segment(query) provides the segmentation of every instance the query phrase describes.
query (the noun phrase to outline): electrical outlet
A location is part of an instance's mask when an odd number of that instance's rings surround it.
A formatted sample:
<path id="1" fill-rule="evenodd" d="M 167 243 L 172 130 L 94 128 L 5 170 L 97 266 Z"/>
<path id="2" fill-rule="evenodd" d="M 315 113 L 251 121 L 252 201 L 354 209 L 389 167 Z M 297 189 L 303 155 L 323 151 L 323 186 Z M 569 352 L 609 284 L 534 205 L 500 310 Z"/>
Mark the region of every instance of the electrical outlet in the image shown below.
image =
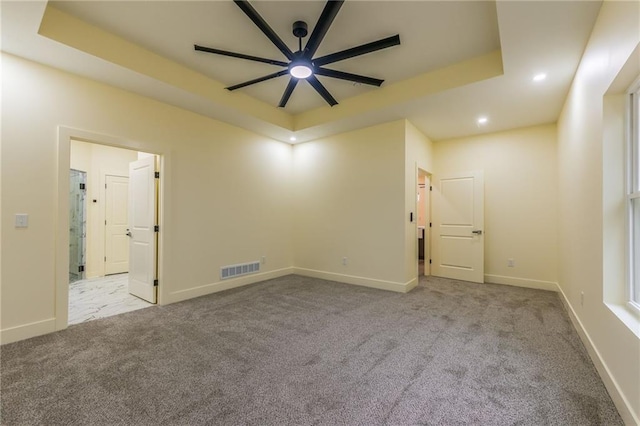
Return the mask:
<path id="1" fill-rule="evenodd" d="M 15 217 L 15 227 L 18 228 L 27 228 L 28 226 L 28 214 L 16 214 Z"/>
<path id="2" fill-rule="evenodd" d="M 262 256 L 261 259 L 261 263 L 264 264 L 266 263 L 266 256 Z"/>
<path id="3" fill-rule="evenodd" d="M 508 267 L 514 267 L 515 265 L 514 259 L 513 258 L 509 258 L 508 261 Z"/>
<path id="4" fill-rule="evenodd" d="M 343 257 L 342 260 L 342 264 L 346 266 L 348 264 L 348 260 L 347 257 Z"/>
<path id="5" fill-rule="evenodd" d="M 584 292 L 581 292 L 580 300 L 581 304 L 581 307 L 585 306 L 584 305 Z"/>

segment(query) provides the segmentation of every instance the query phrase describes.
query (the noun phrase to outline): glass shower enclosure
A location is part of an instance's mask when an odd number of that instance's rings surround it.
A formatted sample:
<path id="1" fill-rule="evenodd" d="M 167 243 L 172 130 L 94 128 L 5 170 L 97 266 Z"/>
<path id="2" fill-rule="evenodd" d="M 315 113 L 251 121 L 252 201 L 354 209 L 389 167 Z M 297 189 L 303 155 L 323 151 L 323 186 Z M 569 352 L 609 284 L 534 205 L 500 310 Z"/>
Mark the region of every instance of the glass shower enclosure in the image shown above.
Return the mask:
<path id="1" fill-rule="evenodd" d="M 69 284 L 85 278 L 85 274 L 86 221 L 86 206 L 85 202 L 86 192 L 86 172 L 70 169 L 69 222 Z"/>

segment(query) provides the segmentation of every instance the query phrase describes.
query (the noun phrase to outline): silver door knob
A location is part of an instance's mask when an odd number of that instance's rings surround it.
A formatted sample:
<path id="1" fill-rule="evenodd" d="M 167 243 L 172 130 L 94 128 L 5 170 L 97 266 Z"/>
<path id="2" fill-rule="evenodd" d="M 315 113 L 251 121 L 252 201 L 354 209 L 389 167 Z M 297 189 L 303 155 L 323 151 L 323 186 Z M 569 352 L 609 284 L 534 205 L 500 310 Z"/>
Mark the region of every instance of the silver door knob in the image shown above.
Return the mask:
<path id="1" fill-rule="evenodd" d="M 478 235 L 482 235 L 483 231 L 481 230 L 472 230 L 474 231 L 470 231 L 474 234 Z"/>
<path id="2" fill-rule="evenodd" d="M 131 232 L 127 229 L 126 235 L 129 237 L 133 237 L 132 236 Z"/>

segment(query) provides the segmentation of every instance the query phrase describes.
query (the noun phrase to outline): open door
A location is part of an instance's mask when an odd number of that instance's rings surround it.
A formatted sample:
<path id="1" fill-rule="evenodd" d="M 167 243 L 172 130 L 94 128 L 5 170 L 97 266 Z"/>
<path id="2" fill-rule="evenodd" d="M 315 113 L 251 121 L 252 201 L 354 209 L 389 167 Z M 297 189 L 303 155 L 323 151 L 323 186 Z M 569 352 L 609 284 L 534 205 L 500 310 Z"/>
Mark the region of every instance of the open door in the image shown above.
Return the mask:
<path id="1" fill-rule="evenodd" d="M 128 287 L 129 293 L 155 304 L 157 295 L 155 284 L 156 274 L 156 255 L 157 251 L 156 224 L 156 190 L 155 167 L 155 156 L 151 156 L 130 163 L 129 168 L 129 227 L 128 232 L 129 238 L 129 278 Z"/>
<path id="2" fill-rule="evenodd" d="M 433 211 L 433 240 L 432 275 L 480 283 L 484 283 L 484 183 L 483 172 L 475 171 L 446 176 L 435 180 L 432 193 Z"/>

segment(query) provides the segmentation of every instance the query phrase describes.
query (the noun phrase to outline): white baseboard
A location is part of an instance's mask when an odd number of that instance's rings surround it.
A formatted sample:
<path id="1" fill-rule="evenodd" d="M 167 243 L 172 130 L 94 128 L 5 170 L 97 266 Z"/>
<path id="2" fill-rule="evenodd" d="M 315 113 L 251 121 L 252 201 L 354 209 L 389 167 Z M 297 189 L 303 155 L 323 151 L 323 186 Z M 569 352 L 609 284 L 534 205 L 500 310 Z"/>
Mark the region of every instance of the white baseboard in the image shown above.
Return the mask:
<path id="1" fill-rule="evenodd" d="M 56 331 L 55 327 L 56 323 L 55 318 L 51 318 L 49 319 L 40 321 L 1 330 L 0 331 L 0 344 L 6 344 L 42 335 Z"/>
<path id="2" fill-rule="evenodd" d="M 166 304 L 173 303 L 222 291 L 247 285 L 287 275 L 291 275 L 294 269 L 289 267 L 277 270 L 243 276 L 238 278 L 224 280 L 214 283 L 192 288 L 169 293 L 161 303 Z"/>
<path id="3" fill-rule="evenodd" d="M 558 292 L 573 325 L 581 339 L 585 347 L 616 407 L 625 424 L 629 426 L 635 425 L 640 426 L 640 420 L 631 409 L 629 403 L 620 390 L 618 385 L 589 335 L 583 326 L 576 313 L 562 289 L 558 285 Z"/>
<path id="4" fill-rule="evenodd" d="M 558 292 L 559 288 L 557 282 L 545 281 L 512 277 L 488 274 L 484 274 L 484 281 L 487 283 L 499 284 L 543 290 Z"/>
<path id="5" fill-rule="evenodd" d="M 293 272 L 294 274 L 344 283 L 397 292 L 406 293 L 418 285 L 418 279 L 415 278 L 408 282 L 402 283 L 380 280 L 370 278 L 340 274 L 329 272 L 294 267 Z"/>

